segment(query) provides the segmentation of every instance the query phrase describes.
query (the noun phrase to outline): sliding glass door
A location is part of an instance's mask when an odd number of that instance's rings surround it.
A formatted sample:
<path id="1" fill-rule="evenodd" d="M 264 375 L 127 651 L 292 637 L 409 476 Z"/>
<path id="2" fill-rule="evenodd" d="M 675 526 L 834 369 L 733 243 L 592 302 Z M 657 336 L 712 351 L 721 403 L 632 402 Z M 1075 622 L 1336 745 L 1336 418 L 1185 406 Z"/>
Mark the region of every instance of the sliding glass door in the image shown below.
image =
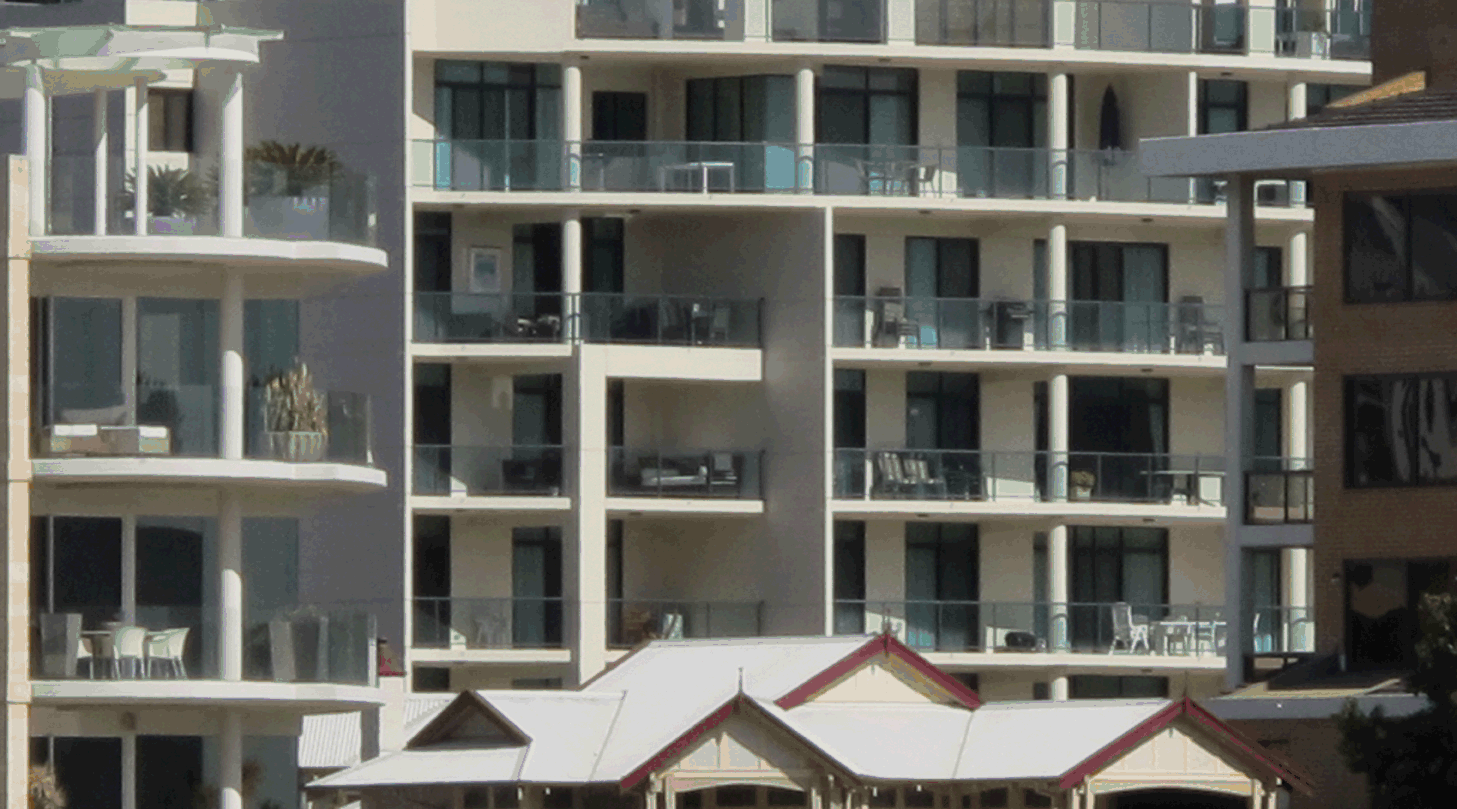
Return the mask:
<path id="1" fill-rule="evenodd" d="M 975 603 L 979 594 L 979 548 L 976 524 L 915 522 L 905 524 L 905 586 L 907 630 L 907 642 L 913 649 L 962 651 L 978 647 L 975 636 L 978 625 L 978 612 Z"/>
<path id="2" fill-rule="evenodd" d="M 562 541 L 560 527 L 517 527 L 512 530 L 513 553 L 512 576 L 513 607 L 512 611 L 513 643 L 516 647 L 543 648 L 560 646 L 563 640 L 562 579 Z"/>
<path id="3" fill-rule="evenodd" d="M 1072 527 L 1071 531 L 1070 578 L 1072 641 L 1076 649 L 1102 651 L 1114 640 L 1111 604 L 1117 602 L 1129 603 L 1135 621 L 1163 619 L 1168 591 L 1168 533 L 1164 528 Z"/>
<path id="4" fill-rule="evenodd" d="M 687 99 L 686 138 L 689 142 L 687 160 L 733 161 L 739 187 L 769 191 L 792 191 L 799 187 L 794 122 L 796 103 L 794 77 L 786 75 L 758 75 L 752 76 L 693 79 L 687 81 Z"/>
<path id="5" fill-rule="evenodd" d="M 38 300 L 36 309 L 37 359 L 35 372 L 39 399 L 38 420 L 41 424 L 84 424 L 117 425 L 126 422 L 128 408 L 123 369 L 123 313 L 121 300 L 96 298 L 51 298 Z"/>
<path id="6" fill-rule="evenodd" d="M 1074 349 L 1117 352 L 1164 351 L 1170 335 L 1168 296 L 1167 246 L 1160 244 L 1128 244 L 1093 242 L 1078 242 L 1070 245 L 1072 301 L 1072 337 Z"/>
<path id="7" fill-rule="evenodd" d="M 515 188 L 546 190 L 562 187 L 561 99 L 560 65 L 439 60 L 435 64 L 435 123 L 439 140 L 435 157 L 435 186 L 460 190 L 499 190 Z"/>
<path id="8" fill-rule="evenodd" d="M 1047 87 L 1045 74 L 1004 72 L 960 71 L 957 76 L 957 134 L 958 156 L 956 167 L 961 193 L 968 196 L 1017 197 L 1042 197 L 1047 191 L 1048 159 L 1042 151 L 1047 145 Z"/>
<path id="9" fill-rule="evenodd" d="M 1093 495 L 1100 500 L 1164 501 L 1170 481 L 1157 474 L 1166 468 L 1169 439 L 1169 381 L 1165 379 L 1110 377 L 1075 377 L 1070 380 L 1069 465 L 1071 473 L 1086 472 L 1094 476 Z"/>
<path id="10" fill-rule="evenodd" d="M 834 630 L 836 634 L 857 634 L 876 631 L 878 627 L 866 626 L 866 595 L 865 522 L 834 521 L 834 597 L 835 601 Z"/>
<path id="11" fill-rule="evenodd" d="M 216 455 L 218 451 L 219 365 L 219 310 L 217 301 L 167 298 L 142 298 L 137 300 L 137 419 L 139 424 L 167 427 L 173 455 Z"/>
<path id="12" fill-rule="evenodd" d="M 906 316 L 917 331 L 916 338 L 919 346 L 970 349 L 983 347 L 983 326 L 977 299 L 979 292 L 979 243 L 976 239 L 911 237 L 905 240 Z"/>

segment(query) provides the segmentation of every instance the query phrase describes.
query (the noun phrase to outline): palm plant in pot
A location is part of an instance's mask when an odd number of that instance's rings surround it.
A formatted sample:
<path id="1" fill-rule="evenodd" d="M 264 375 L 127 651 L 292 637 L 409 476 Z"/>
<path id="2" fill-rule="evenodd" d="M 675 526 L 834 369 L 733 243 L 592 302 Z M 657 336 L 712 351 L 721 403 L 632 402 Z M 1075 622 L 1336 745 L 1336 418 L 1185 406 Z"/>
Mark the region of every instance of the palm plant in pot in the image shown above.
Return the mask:
<path id="1" fill-rule="evenodd" d="M 248 209 L 254 226 L 261 235 L 276 238 L 325 239 L 330 233 L 331 204 L 336 180 L 344 176 L 344 167 L 333 151 L 325 147 L 264 141 L 246 149 Z"/>
<path id="2" fill-rule="evenodd" d="M 318 461 L 323 458 L 327 447 L 328 429 L 326 396 L 315 390 L 312 378 L 305 364 L 299 362 L 289 371 L 273 375 L 265 384 L 265 404 L 266 438 L 271 457 L 294 462 Z"/>
<path id="3" fill-rule="evenodd" d="M 191 235 L 199 222 L 215 212 L 217 200 L 216 185 L 212 180 L 183 168 L 170 168 L 153 166 L 148 169 L 148 196 L 149 232 Z M 119 209 L 123 213 L 135 210 L 137 181 L 134 171 L 125 176 Z"/>

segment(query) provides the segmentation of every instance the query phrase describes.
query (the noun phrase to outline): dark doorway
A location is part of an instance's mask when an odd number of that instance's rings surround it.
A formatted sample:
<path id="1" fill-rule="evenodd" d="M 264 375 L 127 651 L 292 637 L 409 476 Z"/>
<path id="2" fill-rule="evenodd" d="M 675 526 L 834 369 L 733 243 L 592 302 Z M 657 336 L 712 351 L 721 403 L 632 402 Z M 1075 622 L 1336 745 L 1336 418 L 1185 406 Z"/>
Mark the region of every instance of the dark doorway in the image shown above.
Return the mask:
<path id="1" fill-rule="evenodd" d="M 594 140 L 605 141 L 645 141 L 647 137 L 647 95 L 643 93 L 610 91 L 598 91 L 593 93 L 592 124 L 592 135 Z"/>
<path id="2" fill-rule="evenodd" d="M 1248 805 L 1247 799 L 1188 790 L 1140 790 L 1140 791 L 1112 796 L 1109 805 L 1109 809 L 1188 809 L 1242 809 Z"/>

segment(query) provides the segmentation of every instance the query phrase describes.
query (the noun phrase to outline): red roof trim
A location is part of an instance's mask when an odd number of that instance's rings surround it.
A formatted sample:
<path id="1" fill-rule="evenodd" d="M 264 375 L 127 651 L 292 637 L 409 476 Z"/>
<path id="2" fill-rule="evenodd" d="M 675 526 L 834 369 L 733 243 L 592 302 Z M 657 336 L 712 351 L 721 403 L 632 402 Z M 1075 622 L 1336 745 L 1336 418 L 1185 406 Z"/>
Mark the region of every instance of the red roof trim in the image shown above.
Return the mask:
<path id="1" fill-rule="evenodd" d="M 1311 795 L 1313 791 L 1307 778 L 1286 761 L 1260 747 L 1189 698 L 1185 698 L 1163 709 L 1114 741 L 1065 774 L 1059 784 L 1061 789 L 1069 789 L 1104 767 L 1180 717 L 1187 716 L 1194 722 L 1214 732 L 1218 739 L 1241 753 L 1245 757 L 1268 769 L 1306 795 Z"/>
<path id="2" fill-rule="evenodd" d="M 909 665 L 917 672 L 945 690 L 962 705 L 973 710 L 981 705 L 978 695 L 959 681 L 944 672 L 890 634 L 884 633 L 870 640 L 866 644 L 778 699 L 774 703 L 781 709 L 788 710 L 803 704 L 814 695 L 856 669 L 880 653 L 884 653 Z"/>
<path id="3" fill-rule="evenodd" d="M 620 788 L 626 790 L 632 788 L 700 738 L 723 723 L 732 715 L 735 705 L 739 698 L 738 694 L 669 744 L 657 754 L 623 778 L 620 782 Z"/>

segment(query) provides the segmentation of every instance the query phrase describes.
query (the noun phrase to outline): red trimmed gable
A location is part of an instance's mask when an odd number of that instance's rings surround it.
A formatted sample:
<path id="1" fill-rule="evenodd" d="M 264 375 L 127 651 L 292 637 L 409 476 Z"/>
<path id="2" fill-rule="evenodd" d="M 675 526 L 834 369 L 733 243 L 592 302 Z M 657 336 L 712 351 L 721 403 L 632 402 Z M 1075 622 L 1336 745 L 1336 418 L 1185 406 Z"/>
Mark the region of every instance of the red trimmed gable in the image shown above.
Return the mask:
<path id="1" fill-rule="evenodd" d="M 1059 783 L 1060 788 L 1068 790 L 1182 717 L 1186 717 L 1214 735 L 1217 741 L 1238 752 L 1241 756 L 1265 768 L 1307 796 L 1313 794 L 1313 789 L 1308 779 L 1283 758 L 1265 749 L 1219 719 L 1187 696 L 1171 704 L 1120 737 L 1065 774 Z"/>
<path id="2" fill-rule="evenodd" d="M 740 695 L 736 694 L 720 707 L 712 712 L 708 716 L 671 742 L 659 752 L 619 781 L 622 790 L 631 789 L 705 735 L 723 724 L 733 713 Z"/>
<path id="3" fill-rule="evenodd" d="M 881 654 L 901 661 L 948 693 L 960 704 L 971 710 L 982 705 L 978 695 L 958 680 L 944 672 L 887 632 L 872 638 L 866 644 L 790 691 L 774 702 L 779 708 L 787 710 L 805 703 L 814 695 L 861 667 Z"/>

